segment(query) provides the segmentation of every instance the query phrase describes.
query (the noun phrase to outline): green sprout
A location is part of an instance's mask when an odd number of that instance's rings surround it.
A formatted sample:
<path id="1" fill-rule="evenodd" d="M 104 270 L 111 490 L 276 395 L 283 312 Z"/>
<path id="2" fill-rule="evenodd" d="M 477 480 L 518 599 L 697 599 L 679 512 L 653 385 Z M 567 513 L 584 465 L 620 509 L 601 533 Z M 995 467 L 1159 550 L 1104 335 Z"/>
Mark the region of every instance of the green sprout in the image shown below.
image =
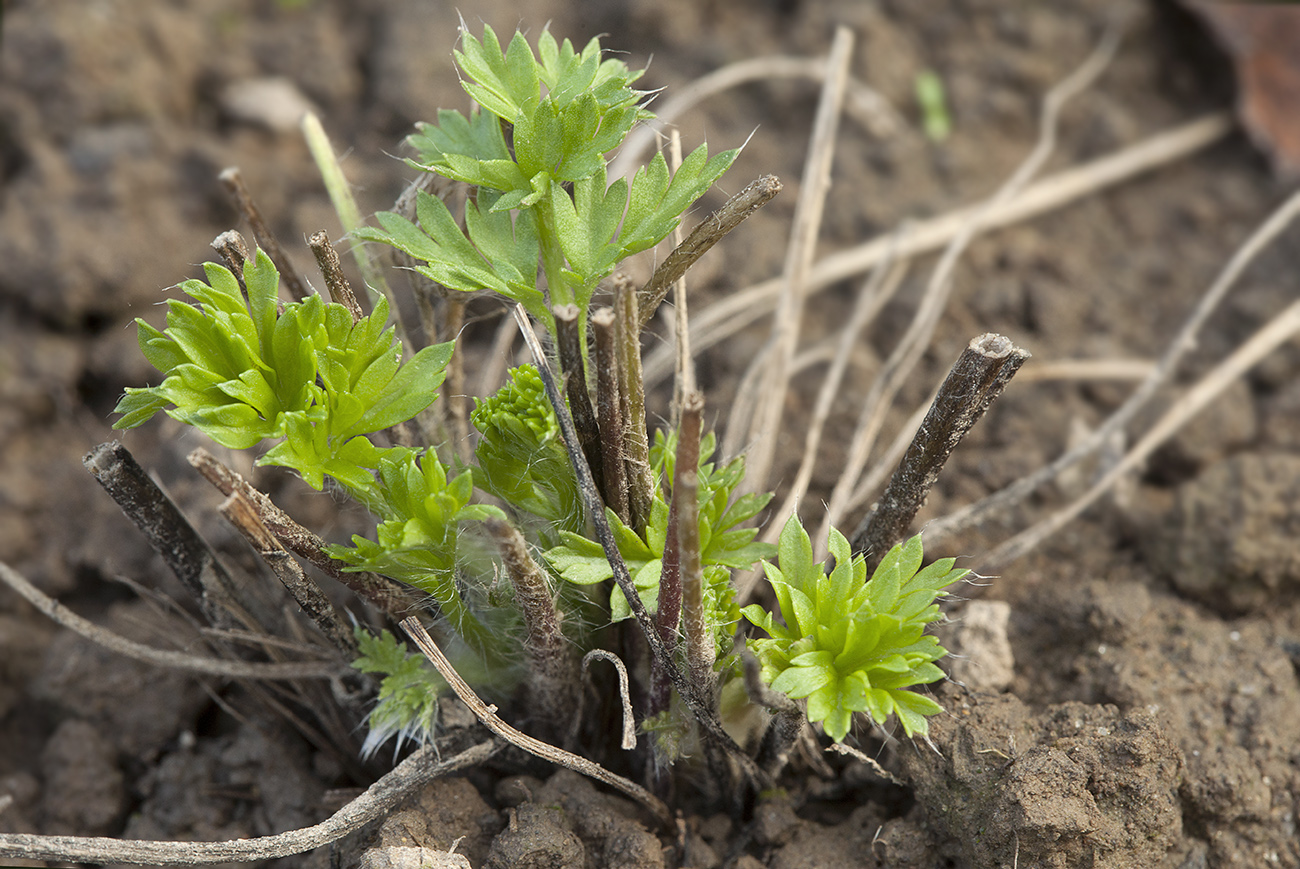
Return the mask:
<path id="1" fill-rule="evenodd" d="M 238 276 L 217 264 L 179 287 L 192 301 L 170 300 L 165 330 L 137 321 L 141 351 L 163 376 L 158 386 L 129 389 L 117 407 L 117 428 L 134 428 L 162 411 L 236 450 L 270 442 L 258 463 L 288 467 L 319 491 L 328 476 L 374 514 L 375 532 L 325 549 L 347 582 L 353 572 L 378 573 L 424 592 L 461 674 L 504 699 L 524 691 L 543 731 L 573 733 L 580 654 L 593 643 L 592 624 L 620 630 L 632 611 L 600 543 L 538 370 L 521 365 L 495 395 L 475 401 L 473 459 L 454 463 L 447 443 L 415 445 L 391 432 L 435 402 L 454 350 L 453 342 L 424 347 L 404 362 L 386 294 L 376 294 L 368 317 L 315 295 L 286 305 L 278 299 L 279 276 L 267 255 L 258 251 Z M 470 186 L 463 213 L 455 214 L 440 198 L 420 193 L 411 219 L 387 211 L 376 215 L 377 227 L 357 227 L 352 236 L 399 249 L 415 259 L 415 270 L 454 292 L 491 291 L 518 304 L 554 331 L 553 307 L 577 306 L 578 359 L 565 361 L 570 403 L 583 398 L 586 310 L 598 285 L 628 257 L 657 245 L 734 161 L 737 150 L 712 155 L 702 144 L 672 173 L 660 154 L 630 179 L 608 182 L 606 158 L 648 114 L 634 85 L 640 76 L 591 41 L 580 51 L 543 31 L 534 49 L 517 33 L 504 49 L 490 27 L 479 40 L 465 32 L 454 60 L 477 107 L 467 114 L 446 109 L 407 140 L 416 153 L 409 165 Z M 945 652 L 923 628 L 939 617 L 935 598 L 962 575 L 947 559 L 922 570 L 919 538 L 893 550 L 870 583 L 838 532 L 830 540 L 838 565 L 825 577 L 797 520 L 787 525 L 778 548 L 758 541 L 750 522 L 769 504 L 771 494 L 737 495 L 745 474 L 743 458 L 713 463 L 714 437 L 699 438 L 698 416 L 685 451 L 699 471 L 683 475 L 674 510 L 693 516 L 689 485 L 697 485 L 698 540 L 669 507 L 678 433 L 657 432 L 654 449 L 636 459 L 642 506 L 626 525 L 610 510 L 609 521 L 641 602 L 656 611 L 667 548 L 674 584 L 689 580 L 691 620 L 658 627 L 685 635 L 693 683 L 735 705 L 747 702 L 731 650 L 739 611 L 731 575 L 779 554 L 780 569 L 764 562 L 785 624 L 755 605 L 743 614 L 770 635 L 750 642 L 773 689 L 808 701 L 808 716 L 838 741 L 846 735 L 852 711 L 866 711 L 878 722 L 896 713 L 908 734 L 924 733 L 937 704 L 904 689 L 941 678 L 935 663 Z M 394 736 L 424 740 L 431 734 L 444 681 L 392 637 L 357 629 L 357 670 L 383 675 L 366 752 Z M 669 679 L 642 660 L 640 667 L 664 687 L 649 712 L 653 725 L 686 736 L 695 724 L 673 713 Z M 682 587 L 666 584 L 664 622 L 681 608 Z M 624 312 L 621 327 L 631 324 L 630 353 L 636 353 L 637 316 Z M 645 419 L 619 422 L 645 442 Z M 311 135 L 318 156 L 329 150 L 319 126 Z M 336 172 L 327 184 L 340 196 L 347 186 Z M 689 649 L 712 651 L 697 668 Z"/>
<path id="2" fill-rule="evenodd" d="M 965 577 L 970 571 L 953 569 L 954 559 L 941 559 L 921 570 L 923 554 L 920 534 L 892 548 L 867 582 L 863 557 L 853 558 L 847 539 L 832 528 L 828 545 L 836 565 L 828 575 L 813 559 L 811 541 L 796 517 L 790 517 L 779 540 L 780 568 L 764 562 L 764 570 L 778 601 L 784 626 L 758 604 L 743 608 L 745 618 L 768 633 L 770 638 L 749 640 L 749 646 L 761 662 L 763 678 L 775 690 L 795 699 L 806 698 L 809 722 L 822 722 L 826 732 L 838 743 L 848 733 L 853 712 L 865 712 L 879 725 L 895 713 L 908 736 L 928 733 L 927 717 L 942 711 L 936 701 L 905 689 L 943 679 L 944 674 L 934 663 L 947 654 L 935 637 L 924 633 L 926 625 L 941 618 L 936 600 L 947 587 Z"/>
<path id="3" fill-rule="evenodd" d="M 917 75 L 914 84 L 916 99 L 921 112 L 922 126 L 926 136 L 933 142 L 943 142 L 950 136 L 952 129 L 951 116 L 948 107 L 944 84 L 938 74 L 931 70 L 925 70 Z"/>

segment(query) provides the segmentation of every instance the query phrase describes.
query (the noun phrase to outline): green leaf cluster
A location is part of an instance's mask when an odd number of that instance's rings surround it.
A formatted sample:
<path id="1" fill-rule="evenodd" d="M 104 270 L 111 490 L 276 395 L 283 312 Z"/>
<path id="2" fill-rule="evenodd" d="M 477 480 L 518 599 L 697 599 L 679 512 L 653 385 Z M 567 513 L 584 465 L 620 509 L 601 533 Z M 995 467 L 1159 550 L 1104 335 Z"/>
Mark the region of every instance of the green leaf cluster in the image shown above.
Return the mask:
<path id="1" fill-rule="evenodd" d="M 482 435 L 475 449 L 474 483 L 477 487 L 558 529 L 577 533 L 585 524 L 581 495 L 574 470 L 561 440 L 558 422 L 545 392 L 542 380 L 536 368 L 529 364 L 512 369 L 508 383 L 490 397 L 476 400 L 471 420 Z"/>
<path id="2" fill-rule="evenodd" d="M 682 214 L 727 170 L 738 152 L 733 150 L 710 157 L 702 144 L 671 174 L 661 154 L 636 174 L 630 185 L 623 178 L 608 184 L 604 155 L 620 145 L 638 121 L 653 116 L 638 104 L 645 94 L 630 87 L 642 75 L 617 59 L 602 59 L 599 41 L 593 38 L 579 53 L 567 39 L 560 45 L 548 31 L 541 34 L 536 54 L 519 32 L 504 50 L 492 28 L 486 26 L 481 40 L 465 32 L 455 60 L 464 77 L 463 86 L 480 107 L 467 114 L 441 109 L 437 124 L 421 124 L 408 141 L 417 154 L 411 165 L 470 185 L 474 192 L 465 210 L 464 232 L 443 201 L 423 193 L 416 198 L 416 224 L 392 212 L 376 215 L 381 227 L 357 231 L 360 238 L 390 244 L 424 263 L 416 269 L 448 288 L 464 291 L 493 290 L 524 305 L 534 317 L 551 325 L 550 310 L 536 280 L 539 254 L 547 277 L 550 305 L 576 304 L 585 311 L 596 285 L 626 257 L 654 246 L 675 228 Z"/>
<path id="3" fill-rule="evenodd" d="M 369 714 L 369 732 L 362 747 L 362 757 L 368 757 L 391 737 L 398 737 L 395 751 L 399 751 L 407 739 L 425 740 L 433 732 L 438 710 L 438 696 L 449 688 L 438 672 L 420 655 L 413 654 L 386 629 L 377 635 L 358 626 L 354 632 L 361 656 L 351 664 L 360 672 L 384 674 L 376 704 Z"/>
<path id="4" fill-rule="evenodd" d="M 372 571 L 406 583 L 430 594 L 439 604 L 442 614 L 471 647 L 488 658 L 499 659 L 503 653 L 487 628 L 463 598 L 457 584 L 460 522 L 506 517 L 498 507 L 470 503 L 473 496 L 472 473 L 467 470 L 449 479 L 447 468 L 431 453 L 422 454 L 408 448 L 394 448 L 378 460 L 378 499 L 372 508 L 381 516 L 374 541 L 354 534 L 351 547 L 338 545 L 327 547 L 328 555 L 348 563 L 350 571 Z"/>
<path id="5" fill-rule="evenodd" d="M 387 325 L 388 305 L 381 299 L 372 314 L 354 322 L 348 309 L 315 296 L 281 307 L 278 298 L 279 276 L 268 256 L 260 250 L 244 269 L 247 299 L 231 271 L 212 263 L 204 265 L 207 281 L 188 280 L 179 288 L 199 304 L 169 299 L 166 329 L 161 331 L 138 319 L 138 340 L 142 353 L 165 377 L 157 387 L 129 388 L 114 411 L 122 415 L 114 428 L 135 428 L 160 411 L 199 429 L 223 446 L 242 450 L 270 438 L 284 438 L 258 462 L 291 467 L 318 490 L 327 474 L 367 501 L 374 497 L 374 470 L 384 453 L 365 436 L 413 418 L 435 400 L 453 349 L 452 343 L 426 347 L 402 365 L 400 345 Z"/>
<path id="6" fill-rule="evenodd" d="M 705 604 L 708 622 L 714 627 L 719 650 L 724 655 L 731 650 L 729 627 L 739 620 L 739 610 L 734 601 L 731 569 L 749 569 L 761 559 L 776 554 L 776 547 L 754 540 L 758 529 L 737 527 L 760 512 L 772 498 L 771 494 L 752 494 L 733 499 L 734 491 L 744 477 L 743 456 L 720 467 L 709 461 L 717 442 L 711 433 L 702 439 L 698 472 L 699 528 L 705 585 Z M 621 522 L 613 511 L 607 511 L 608 520 L 642 602 L 651 613 L 657 609 L 663 555 L 668 531 L 668 506 L 662 494 L 656 494 L 643 537 Z M 575 533 L 564 532 L 562 544 L 544 553 L 547 560 L 563 578 L 577 585 L 592 585 L 612 578 L 612 570 L 600 544 Z M 671 478 L 675 438 L 667 438 L 660 432 L 651 453 L 651 465 L 659 473 Z M 631 617 L 631 611 L 623 591 L 615 585 L 610 594 L 611 619 L 616 621 Z"/>
<path id="7" fill-rule="evenodd" d="M 837 743 L 848 733 L 852 712 L 865 712 L 879 724 L 895 713 L 908 736 L 928 733 L 927 717 L 941 711 L 937 702 L 905 689 L 944 678 L 935 662 L 947 654 L 935 637 L 924 633 L 926 625 L 941 618 L 936 600 L 945 588 L 964 577 L 969 571 L 953 569 L 954 559 L 941 559 L 922 569 L 923 552 L 920 534 L 892 548 L 867 583 L 863 558 L 853 558 L 848 541 L 832 528 L 828 545 L 836 565 L 828 575 L 813 559 L 810 539 L 796 517 L 790 517 L 779 540 L 780 568 L 764 562 L 764 570 L 777 598 L 784 625 L 758 604 L 743 608 L 745 618 L 768 633 L 770 638 L 748 640 L 748 645 L 761 662 L 764 681 L 791 698 L 807 698 L 808 720 L 821 723 Z"/>

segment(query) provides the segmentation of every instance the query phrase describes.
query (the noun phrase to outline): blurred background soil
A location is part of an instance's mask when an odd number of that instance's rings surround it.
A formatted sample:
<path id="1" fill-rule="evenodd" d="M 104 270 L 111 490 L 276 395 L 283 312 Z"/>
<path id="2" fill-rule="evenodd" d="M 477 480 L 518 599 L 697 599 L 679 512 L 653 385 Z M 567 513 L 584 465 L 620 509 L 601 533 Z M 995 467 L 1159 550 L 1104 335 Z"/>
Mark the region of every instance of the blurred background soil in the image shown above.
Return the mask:
<path id="1" fill-rule="evenodd" d="M 746 830 L 720 816 L 690 819 L 696 865 L 843 866 L 1170 866 L 1300 866 L 1294 823 L 1300 797 L 1300 605 L 1300 354 L 1293 343 L 1269 358 L 1154 458 L 1125 489 L 991 581 L 980 602 L 1003 604 L 1010 681 L 978 691 L 943 685 L 935 746 L 889 742 L 881 757 L 915 782 L 908 793 L 851 770 L 835 782 L 792 786 L 792 799 Z M 412 123 L 467 104 L 450 62 L 460 17 L 452 2 L 309 0 L 10 0 L 4 10 L 0 90 L 0 559 L 82 614 L 138 640 L 167 645 L 154 611 L 115 576 L 183 598 L 177 582 L 80 464 L 89 448 L 112 437 L 110 412 L 125 386 L 146 383 L 154 373 L 136 350 L 132 317 L 160 325 L 169 287 L 200 272 L 212 238 L 238 221 L 215 175 L 236 165 L 296 264 L 311 276 L 307 234 L 340 231 L 295 122 L 304 105 L 320 114 L 366 213 L 389 207 L 412 174 L 395 156 Z M 525 4 L 485 0 L 458 10 L 471 28 L 550 30 L 581 44 L 596 34 L 669 94 L 726 63 L 767 54 L 823 56 L 839 23 L 857 37 L 852 73 L 884 97 L 905 123 L 890 135 L 848 118 L 842 126 L 819 251 L 832 252 L 990 194 L 1034 146 L 1041 95 L 1083 61 L 1117 13 L 1131 18 L 1120 53 L 1096 85 L 1067 109 L 1053 169 L 1089 160 L 1235 101 L 1234 68 L 1196 17 L 1173 3 L 849 0 L 539 0 Z M 0 798 L 0 830 L 204 839 L 267 834 L 323 818 L 327 788 L 365 784 L 272 718 L 230 706 L 226 687 L 117 658 L 53 627 L 7 589 L 0 589 Z M 889 425 L 896 430 L 974 335 L 999 331 L 1034 354 L 1027 366 L 1066 359 L 1155 359 L 1235 249 L 1287 191 L 1248 137 L 1238 133 L 1199 154 L 1026 223 L 978 238 L 957 270 L 953 302 Z M 780 273 L 818 88 L 810 80 L 751 83 L 710 100 L 679 122 L 685 146 L 747 147 L 697 217 L 764 172 L 780 175 L 787 190 L 702 262 L 692 283 L 693 309 Z M 1133 388 L 1130 382 L 1032 380 L 1014 383 L 953 457 L 921 518 L 971 503 L 1061 454 L 1075 432 L 1097 425 Z M 1300 233 L 1293 229 L 1259 259 L 1208 325 L 1178 382 L 1186 385 L 1296 296 Z M 909 321 L 934 261 L 922 258 L 853 359 L 804 509 L 817 522 L 871 376 Z M 162 418 L 121 437 L 217 548 L 241 566 L 253 560 L 214 513 L 218 499 L 183 460 L 203 438 Z M 746 366 L 770 333 L 766 320 L 703 355 L 699 372 L 713 422 L 721 426 Z M 304 524 L 336 540 L 365 522 L 330 498 L 229 456 Z M 489 839 L 520 800 L 486 786 L 456 801 L 474 861 L 516 866 Z M 1068 481 L 931 554 L 981 553 L 1074 494 Z M 793 477 L 822 368 L 796 377 L 773 479 Z M 804 319 L 805 344 L 837 333 L 862 282 L 856 278 L 815 297 Z M 924 137 L 913 85 L 928 70 L 944 81 L 953 131 L 943 142 Z M 569 826 L 578 861 L 614 865 L 592 831 Z M 573 816 L 585 812 L 582 788 L 557 775 L 546 793 Z M 463 334 L 466 345 L 486 347 L 498 314 L 485 306 Z M 634 865 L 663 865 L 651 839 Z M 284 862 L 325 865 L 325 852 Z"/>

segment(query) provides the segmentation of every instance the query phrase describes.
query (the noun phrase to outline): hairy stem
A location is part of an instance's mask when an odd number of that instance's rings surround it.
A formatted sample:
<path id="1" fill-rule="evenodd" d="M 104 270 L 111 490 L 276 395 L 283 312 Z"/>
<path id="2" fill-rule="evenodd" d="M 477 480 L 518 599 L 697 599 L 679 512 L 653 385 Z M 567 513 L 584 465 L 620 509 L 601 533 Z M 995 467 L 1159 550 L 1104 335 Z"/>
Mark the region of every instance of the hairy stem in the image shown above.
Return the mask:
<path id="1" fill-rule="evenodd" d="M 714 645 L 709 636 L 704 611 L 703 580 L 699 526 L 698 477 L 699 445 L 702 423 L 703 398 L 699 392 L 689 392 L 683 399 L 672 498 L 675 519 L 668 532 L 677 538 L 680 563 L 682 625 L 688 669 L 698 690 L 708 697 L 713 685 L 712 669 L 716 655 Z"/>
<path id="2" fill-rule="evenodd" d="M 545 573 L 528 552 L 524 538 L 513 525 L 500 519 L 488 518 L 482 524 L 496 542 L 507 575 L 515 590 L 515 599 L 523 616 L 526 630 L 525 648 L 529 658 L 532 677 L 528 687 L 530 698 L 536 706 L 536 717 L 549 735 L 556 736 L 568 732 L 570 720 L 577 709 L 578 675 L 577 664 L 562 633 L 561 615 L 556 608 Z"/>
<path id="3" fill-rule="evenodd" d="M 972 340 L 952 368 L 940 388 L 922 424 L 874 510 L 863 521 L 851 539 L 853 553 L 865 555 L 869 576 L 892 545 L 904 538 L 908 526 L 924 502 L 940 471 L 956 446 L 982 416 L 1030 354 L 1003 336 L 987 333 Z"/>

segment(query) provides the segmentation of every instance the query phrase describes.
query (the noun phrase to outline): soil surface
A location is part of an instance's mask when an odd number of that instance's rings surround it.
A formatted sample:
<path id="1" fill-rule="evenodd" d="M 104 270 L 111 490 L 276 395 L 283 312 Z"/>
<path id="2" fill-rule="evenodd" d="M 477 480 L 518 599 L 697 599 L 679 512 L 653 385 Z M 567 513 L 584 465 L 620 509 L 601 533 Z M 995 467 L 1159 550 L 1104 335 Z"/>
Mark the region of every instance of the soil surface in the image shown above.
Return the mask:
<path id="1" fill-rule="evenodd" d="M 442 780 L 334 855 L 334 865 L 355 865 L 357 840 L 372 844 L 365 865 L 395 865 L 452 845 L 474 866 L 1069 867 L 1300 866 L 1295 820 L 1300 798 L 1300 351 L 1289 345 L 1258 366 L 1112 496 L 1002 573 L 945 629 L 963 652 L 927 745 L 858 730 L 859 744 L 905 783 L 892 785 L 858 762 L 794 763 L 783 792 L 737 820 L 716 808 L 688 816 L 680 842 L 656 839 L 634 808 L 571 773 Z M 80 463 L 89 448 L 112 437 L 109 412 L 125 386 L 146 383 L 152 372 L 135 347 L 131 317 L 161 322 L 164 291 L 212 258 L 208 242 L 237 221 L 215 175 L 235 164 L 297 264 L 310 265 L 306 234 L 340 230 L 294 122 L 303 102 L 320 113 L 366 212 L 389 207 L 410 174 L 393 155 L 413 122 L 467 102 L 450 66 L 458 9 L 450 2 L 207 0 L 12 1 L 5 4 L 0 105 L 0 559 L 83 615 L 143 643 L 177 644 L 178 617 L 153 592 L 184 600 L 185 592 Z M 1032 149 L 1042 94 L 1084 60 L 1115 13 L 1130 16 L 1124 45 L 1099 82 L 1067 108 L 1053 169 L 1092 159 L 1234 101 L 1231 69 L 1193 18 L 1169 3 L 828 0 L 537 0 L 526 5 L 484 0 L 459 10 L 472 27 L 550 29 L 581 44 L 594 35 L 650 70 L 643 82 L 669 92 L 729 62 L 770 54 L 823 56 L 839 23 L 856 35 L 853 73 L 897 109 L 904 128 L 891 134 L 849 117 L 841 129 L 819 252 L 827 254 L 990 194 Z M 169 839 L 246 838 L 315 823 L 381 770 L 288 727 L 254 692 L 121 659 L 53 626 L 7 589 L 0 589 L 0 830 Z M 925 398 L 970 337 L 998 331 L 1034 353 L 1023 372 L 1059 359 L 1155 359 L 1230 255 L 1286 192 L 1242 135 L 1195 155 L 974 243 L 956 271 L 954 296 L 924 362 L 904 387 L 882 443 Z M 679 122 L 685 144 L 749 145 L 704 209 L 764 172 L 780 175 L 787 190 L 697 268 L 694 309 L 781 272 L 818 86 L 808 80 L 751 83 L 707 102 Z M 1133 381 L 1023 379 L 1013 384 L 952 458 L 921 518 L 933 518 L 987 495 L 1055 457 L 1129 395 Z M 1258 259 L 1205 328 L 1176 385 L 1189 383 L 1295 297 L 1300 235 L 1294 228 Z M 266 580 L 214 508 L 220 499 L 183 461 L 202 437 L 161 419 L 122 438 L 220 552 L 258 584 Z M 804 518 L 817 523 L 870 379 L 909 321 L 935 260 L 921 258 L 860 349 L 836 406 Z M 719 427 L 770 324 L 766 320 L 701 356 L 700 378 Z M 977 556 L 1087 487 L 1086 473 L 943 545 L 945 554 Z M 304 524 L 338 540 L 364 520 L 293 481 L 259 471 L 253 478 Z M 824 365 L 796 377 L 773 479 L 792 478 Z M 941 142 L 924 137 L 913 85 L 929 69 L 944 81 L 953 133 Z M 861 278 L 816 296 L 805 319 L 804 343 L 838 334 Z M 465 331 L 467 345 L 488 346 L 497 314 L 488 310 Z M 281 863 L 327 866 L 329 848 Z M 273 100 L 249 98 L 270 81 Z M 226 457 L 252 475 L 249 458 Z"/>

